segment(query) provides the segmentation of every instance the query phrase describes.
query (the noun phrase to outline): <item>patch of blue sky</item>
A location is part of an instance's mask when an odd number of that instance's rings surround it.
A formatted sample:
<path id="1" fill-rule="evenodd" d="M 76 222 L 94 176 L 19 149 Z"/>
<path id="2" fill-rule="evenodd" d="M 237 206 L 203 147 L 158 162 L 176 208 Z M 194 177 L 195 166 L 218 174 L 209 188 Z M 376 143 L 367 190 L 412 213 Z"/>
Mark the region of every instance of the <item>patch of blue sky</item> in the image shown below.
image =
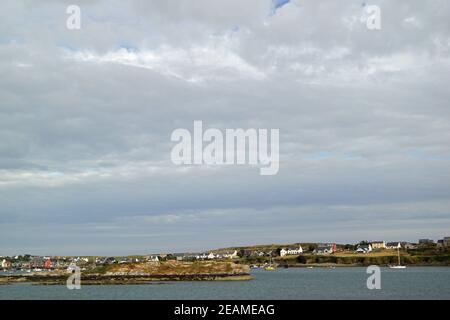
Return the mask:
<path id="1" fill-rule="evenodd" d="M 272 0 L 272 4 L 271 13 L 272 15 L 276 13 L 277 10 L 285 5 L 291 1 L 289 0 Z"/>
<path id="2" fill-rule="evenodd" d="M 123 42 L 119 44 L 119 47 L 125 49 L 130 52 L 133 52 L 138 50 L 137 46 L 133 44 L 127 42 Z"/>

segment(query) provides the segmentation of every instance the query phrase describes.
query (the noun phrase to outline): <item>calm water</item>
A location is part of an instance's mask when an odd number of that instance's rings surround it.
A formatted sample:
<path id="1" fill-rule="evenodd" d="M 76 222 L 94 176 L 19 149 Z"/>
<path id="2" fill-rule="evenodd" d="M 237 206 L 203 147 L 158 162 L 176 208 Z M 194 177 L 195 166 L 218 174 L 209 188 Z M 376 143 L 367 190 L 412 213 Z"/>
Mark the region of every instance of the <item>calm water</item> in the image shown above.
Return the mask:
<path id="1" fill-rule="evenodd" d="M 0 299 L 450 299 L 450 268 L 440 267 L 411 267 L 404 270 L 393 270 L 386 268 L 381 268 L 381 290 L 367 290 L 366 283 L 368 275 L 365 268 L 344 268 L 328 269 L 322 268 L 306 269 L 302 268 L 280 269 L 274 272 L 259 270 L 251 271 L 256 280 L 248 281 L 184 282 L 173 282 L 147 285 L 89 286 L 82 286 L 81 290 L 69 290 L 64 286 L 45 286 L 25 284 L 5 285 L 0 285 Z"/>

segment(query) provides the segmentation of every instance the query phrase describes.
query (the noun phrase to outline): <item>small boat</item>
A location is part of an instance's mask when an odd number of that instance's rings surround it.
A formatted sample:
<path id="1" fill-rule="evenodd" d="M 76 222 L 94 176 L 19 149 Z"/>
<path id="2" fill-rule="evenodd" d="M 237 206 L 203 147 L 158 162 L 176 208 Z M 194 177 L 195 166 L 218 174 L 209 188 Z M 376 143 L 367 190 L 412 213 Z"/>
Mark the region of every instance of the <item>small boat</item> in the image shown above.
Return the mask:
<path id="1" fill-rule="evenodd" d="M 272 257 L 270 257 L 270 264 L 265 266 L 264 269 L 264 270 L 269 271 L 275 271 L 276 269 L 275 265 L 272 262 Z"/>
<path id="2" fill-rule="evenodd" d="M 308 266 L 307 269 L 313 269 L 315 267 L 311 266 Z"/>
<path id="3" fill-rule="evenodd" d="M 389 268 L 394 269 L 404 269 L 407 267 L 402 265 L 401 266 L 400 256 L 400 252 L 398 247 L 398 265 L 393 265 L 389 266 Z"/>

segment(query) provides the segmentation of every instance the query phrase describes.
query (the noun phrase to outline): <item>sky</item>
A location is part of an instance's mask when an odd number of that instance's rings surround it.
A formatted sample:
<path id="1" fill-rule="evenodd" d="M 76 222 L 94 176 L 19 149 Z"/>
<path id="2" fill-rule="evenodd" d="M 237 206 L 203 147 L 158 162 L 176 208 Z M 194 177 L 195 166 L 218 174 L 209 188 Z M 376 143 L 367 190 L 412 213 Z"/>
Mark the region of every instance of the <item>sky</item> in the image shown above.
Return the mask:
<path id="1" fill-rule="evenodd" d="M 29 1 L 5 0 L 0 15 L 0 255 L 22 254 L 65 255 L 117 255 L 165 252 L 201 251 L 213 248 L 268 243 L 323 242 L 354 243 L 361 240 L 416 241 L 420 238 L 439 239 L 450 234 L 450 2 L 443 0 L 427 2 L 417 0 L 379 1 L 262 0 L 130 1 Z M 280 167 L 277 175 L 261 176 L 255 166 L 176 166 L 171 160 L 171 134 L 177 127 L 192 130 L 194 120 L 201 120 L 206 128 L 278 128 L 280 133 Z M 72 31 L 66 27 L 68 5 L 77 4 L 81 11 L 81 29 Z M 381 30 L 368 30 L 366 6 L 379 5 L 381 16 Z"/>

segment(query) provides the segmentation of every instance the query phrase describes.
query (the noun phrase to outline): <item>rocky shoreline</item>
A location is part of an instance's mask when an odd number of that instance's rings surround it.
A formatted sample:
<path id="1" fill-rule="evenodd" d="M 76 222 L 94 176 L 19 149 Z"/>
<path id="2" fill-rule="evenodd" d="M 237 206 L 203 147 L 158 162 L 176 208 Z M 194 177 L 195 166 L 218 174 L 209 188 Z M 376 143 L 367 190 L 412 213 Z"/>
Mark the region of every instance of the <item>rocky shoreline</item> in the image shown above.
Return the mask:
<path id="1" fill-rule="evenodd" d="M 81 276 L 81 281 L 83 285 L 115 285 L 124 284 L 128 285 L 135 284 L 151 284 L 156 282 L 175 281 L 215 281 L 219 280 L 224 281 L 239 281 L 250 280 L 253 278 L 248 274 L 191 274 L 169 275 L 165 274 L 133 275 L 100 275 L 90 274 Z M 43 285 L 65 285 L 69 275 L 65 276 L 61 275 L 18 275 L 0 276 L 0 285 L 19 283 L 29 283 Z"/>
<path id="2" fill-rule="evenodd" d="M 80 272 L 80 280 L 83 285 L 115 285 L 148 284 L 160 282 L 171 281 L 238 281 L 251 280 L 250 270 L 248 266 L 231 263 L 217 262 L 199 263 L 172 262 L 168 263 L 135 264 L 119 265 L 121 266 L 114 265 L 103 267 L 99 270 L 95 268 Z M 56 271 L 4 275 L 0 276 L 0 284 L 29 283 L 43 285 L 65 285 L 71 273 L 64 270 L 54 270 Z"/>

